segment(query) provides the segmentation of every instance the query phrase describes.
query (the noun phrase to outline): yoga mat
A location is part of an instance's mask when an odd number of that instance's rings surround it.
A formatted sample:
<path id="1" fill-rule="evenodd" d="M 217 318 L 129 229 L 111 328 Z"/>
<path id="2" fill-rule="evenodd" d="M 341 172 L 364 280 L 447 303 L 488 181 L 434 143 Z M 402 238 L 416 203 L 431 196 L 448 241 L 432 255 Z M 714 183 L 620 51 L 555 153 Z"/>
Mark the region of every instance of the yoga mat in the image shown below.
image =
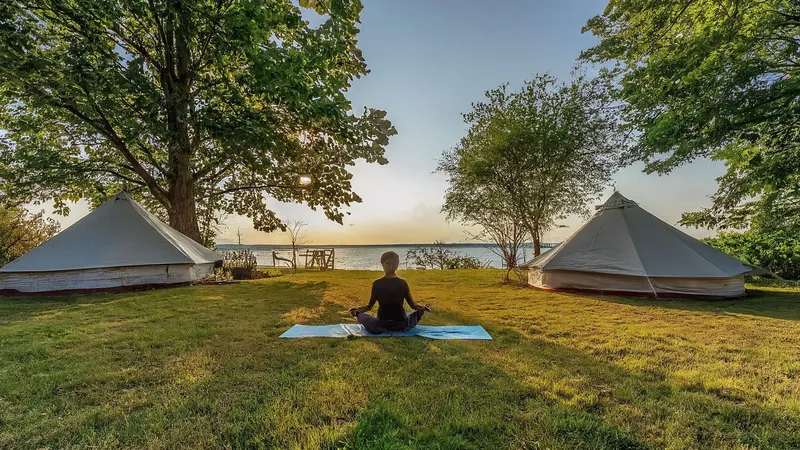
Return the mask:
<path id="1" fill-rule="evenodd" d="M 306 325 L 295 325 L 281 335 L 280 338 L 330 337 L 336 337 L 341 338 L 351 336 L 376 337 L 395 337 L 418 336 L 434 339 L 484 340 L 492 340 L 492 338 L 482 326 L 430 326 L 420 325 L 406 332 L 385 332 L 381 334 L 370 334 L 361 324 L 335 324 L 331 325 L 310 326 Z"/>

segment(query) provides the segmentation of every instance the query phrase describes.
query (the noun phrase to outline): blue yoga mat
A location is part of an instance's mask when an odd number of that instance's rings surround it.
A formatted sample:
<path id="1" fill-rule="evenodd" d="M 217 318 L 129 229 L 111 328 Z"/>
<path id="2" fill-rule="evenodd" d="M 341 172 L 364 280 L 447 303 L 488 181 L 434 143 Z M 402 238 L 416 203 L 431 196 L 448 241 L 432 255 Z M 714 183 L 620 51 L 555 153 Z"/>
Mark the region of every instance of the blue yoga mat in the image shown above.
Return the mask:
<path id="1" fill-rule="evenodd" d="M 351 336 L 376 337 L 395 337 L 418 336 L 434 339 L 484 340 L 492 340 L 492 338 L 482 326 L 430 326 L 420 325 L 408 331 L 402 332 L 385 332 L 381 334 L 370 334 L 361 324 L 336 324 L 315 326 L 305 325 L 295 325 L 281 335 L 280 338 L 330 337 L 336 337 L 341 338 Z"/>

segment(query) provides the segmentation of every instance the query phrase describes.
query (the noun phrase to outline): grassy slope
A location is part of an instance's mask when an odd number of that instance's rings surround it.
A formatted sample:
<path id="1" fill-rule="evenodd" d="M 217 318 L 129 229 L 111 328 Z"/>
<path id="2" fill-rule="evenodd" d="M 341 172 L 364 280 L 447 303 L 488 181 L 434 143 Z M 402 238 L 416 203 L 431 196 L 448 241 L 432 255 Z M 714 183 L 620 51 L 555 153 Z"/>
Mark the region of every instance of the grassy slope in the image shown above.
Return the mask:
<path id="1" fill-rule="evenodd" d="M 277 340 L 277 336 L 293 323 L 332 323 L 350 321 L 345 309 L 366 299 L 374 272 L 307 273 L 228 286 L 208 286 L 123 294 L 36 299 L 0 299 L 0 447 L 185 447 L 370 448 L 800 448 L 800 289 L 760 288 L 747 300 L 725 302 L 659 301 L 546 293 L 499 283 L 499 271 L 405 272 L 418 299 L 430 302 L 437 311 L 423 318 L 427 324 L 484 324 L 496 341 L 436 341 L 419 338 Z"/>

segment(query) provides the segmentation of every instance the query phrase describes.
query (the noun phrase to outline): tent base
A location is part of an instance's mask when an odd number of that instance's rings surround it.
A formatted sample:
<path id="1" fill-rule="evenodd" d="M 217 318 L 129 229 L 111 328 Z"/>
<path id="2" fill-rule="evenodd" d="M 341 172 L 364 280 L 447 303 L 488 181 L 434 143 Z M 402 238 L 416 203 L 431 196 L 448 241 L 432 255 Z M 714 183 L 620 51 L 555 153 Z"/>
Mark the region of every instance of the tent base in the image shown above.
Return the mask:
<path id="1" fill-rule="evenodd" d="M 710 300 L 719 300 L 719 301 L 740 299 L 746 297 L 747 293 L 742 294 L 735 296 L 725 296 L 703 295 L 691 294 L 669 293 L 659 293 L 656 295 L 651 292 L 641 292 L 619 291 L 595 289 L 563 288 L 553 288 L 529 285 L 527 286 L 532 289 L 550 292 L 576 294 L 587 294 L 605 296 L 640 298 L 659 299 L 672 299 L 676 300 L 683 299 Z"/>
<path id="2" fill-rule="evenodd" d="M 51 272 L 17 272 L 0 273 L 0 293 L 45 293 L 49 295 L 61 293 L 116 292 L 116 291 L 157 286 L 187 285 L 194 281 L 202 279 L 213 273 L 214 263 L 203 263 L 205 264 L 159 265 L 101 268 Z"/>
<path id="3" fill-rule="evenodd" d="M 547 271 L 534 267 L 529 271 L 528 284 L 537 288 L 570 292 L 587 292 L 612 295 L 659 298 L 714 299 L 737 298 L 745 296 L 744 279 L 742 275 L 725 278 L 686 278 L 652 277 L 618 275 L 592 272 L 570 271 L 557 270 Z"/>
<path id="4" fill-rule="evenodd" d="M 118 286 L 101 288 L 79 289 L 69 289 L 49 291 L 44 291 L 24 292 L 13 289 L 0 289 L 0 296 L 5 297 L 40 297 L 63 296 L 109 293 L 116 293 L 144 291 L 177 287 L 185 287 L 194 284 L 190 282 L 183 282 L 181 283 L 169 283 L 147 284 Z"/>

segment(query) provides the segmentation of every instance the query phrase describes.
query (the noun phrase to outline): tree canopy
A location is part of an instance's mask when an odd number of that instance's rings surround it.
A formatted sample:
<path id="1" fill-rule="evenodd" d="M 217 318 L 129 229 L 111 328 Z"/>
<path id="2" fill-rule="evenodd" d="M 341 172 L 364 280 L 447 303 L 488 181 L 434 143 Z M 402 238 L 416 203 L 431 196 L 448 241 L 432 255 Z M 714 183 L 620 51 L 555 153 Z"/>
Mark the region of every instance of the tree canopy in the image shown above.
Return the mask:
<path id="1" fill-rule="evenodd" d="M 96 204 L 124 188 L 153 208 L 160 210 L 174 228 L 201 241 L 200 223 L 211 227 L 210 217 L 218 211 L 248 215 L 257 229 L 267 231 L 284 226 L 265 201 L 265 191 L 276 201 L 303 202 L 341 223 L 343 206 L 361 200 L 351 189 L 349 167 L 358 159 L 385 164 L 384 148 L 395 131 L 383 111 L 367 108 L 355 115 L 345 94 L 354 79 L 369 73 L 357 43 L 358 23 L 362 5 L 360 0 L 300 0 L 300 8 L 289 0 L 137 0 L 115 1 L 87 0 L 13 0 L 0 6 L 0 137 L 0 190 L 17 201 L 53 200 L 59 212 L 68 213 L 66 201 L 87 198 Z M 311 174 L 314 183 L 309 189 L 297 189 L 294 182 L 299 174 Z M 322 24 L 312 27 L 303 14 L 322 14 Z"/>
<path id="2" fill-rule="evenodd" d="M 60 228 L 59 224 L 51 218 L 45 218 L 43 211 L 35 214 L 31 214 L 23 208 L 6 204 L 0 204 L 0 267 L 16 259 L 47 240 L 58 232 Z"/>
<path id="3" fill-rule="evenodd" d="M 800 238 L 790 230 L 782 229 L 771 230 L 753 229 L 742 232 L 721 232 L 717 237 L 704 239 L 704 242 L 747 263 L 766 269 L 785 279 L 796 280 L 800 279 Z"/>
<path id="4" fill-rule="evenodd" d="M 794 0 L 677 0 L 611 0 L 603 14 L 590 20 L 584 28 L 601 38 L 600 44 L 582 53 L 582 60 L 602 63 L 615 61 L 619 75 L 614 95 L 625 103 L 624 117 L 638 137 L 631 156 L 647 163 L 646 171 L 664 173 L 681 164 L 706 156 L 726 162 L 727 173 L 717 181 L 721 184 L 710 209 L 684 215 L 683 223 L 724 228 L 768 225 L 774 228 L 799 225 L 800 212 L 800 38 L 800 3 Z"/>
<path id="5" fill-rule="evenodd" d="M 472 112 L 464 114 L 464 121 L 470 125 L 468 132 L 453 149 L 444 152 L 437 169 L 448 176 L 449 186 L 446 192 L 443 210 L 450 220 L 487 227 L 510 221 L 524 227 L 533 241 L 535 254 L 539 254 L 541 236 L 569 214 L 588 214 L 587 202 L 599 194 L 616 170 L 624 141 L 608 90 L 608 75 L 604 72 L 592 80 L 579 73 L 570 83 L 560 83 L 550 75 L 538 75 L 525 83 L 519 92 L 510 92 L 507 85 L 486 92 L 486 101 L 473 104 Z"/>

